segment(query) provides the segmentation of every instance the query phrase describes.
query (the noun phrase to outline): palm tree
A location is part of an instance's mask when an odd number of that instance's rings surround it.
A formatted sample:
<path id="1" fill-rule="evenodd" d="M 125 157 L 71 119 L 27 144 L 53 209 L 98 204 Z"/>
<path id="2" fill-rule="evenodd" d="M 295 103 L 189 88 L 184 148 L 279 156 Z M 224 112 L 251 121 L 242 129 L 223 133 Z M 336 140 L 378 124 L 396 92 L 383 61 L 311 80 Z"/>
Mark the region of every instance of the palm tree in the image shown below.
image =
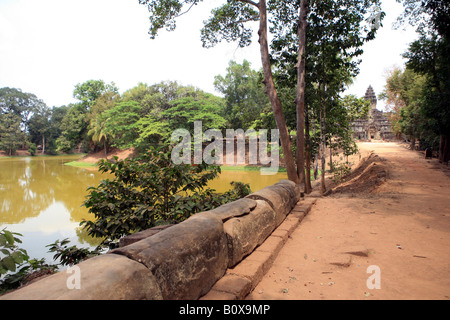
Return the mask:
<path id="1" fill-rule="evenodd" d="M 101 115 L 99 115 L 92 120 L 91 119 L 90 126 L 90 130 L 88 131 L 88 135 L 93 137 L 91 137 L 91 138 L 94 143 L 103 143 L 105 155 L 105 159 L 107 156 L 107 140 L 111 137 L 109 133 L 106 128 L 106 125 L 107 119 Z"/>

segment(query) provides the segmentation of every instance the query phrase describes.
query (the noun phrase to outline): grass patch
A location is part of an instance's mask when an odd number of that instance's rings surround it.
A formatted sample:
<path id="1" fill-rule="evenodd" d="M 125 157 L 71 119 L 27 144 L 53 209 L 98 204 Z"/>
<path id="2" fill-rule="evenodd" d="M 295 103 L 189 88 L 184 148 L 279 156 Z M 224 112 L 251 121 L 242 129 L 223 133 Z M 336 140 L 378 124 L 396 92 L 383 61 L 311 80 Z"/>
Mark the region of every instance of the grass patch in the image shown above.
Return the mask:
<path id="1" fill-rule="evenodd" d="M 231 166 L 220 166 L 221 171 L 241 171 L 246 172 L 261 171 L 259 170 L 263 167 L 259 166 L 233 166 L 229 165 Z M 282 167 L 281 166 L 278 170 L 278 172 L 286 172 L 286 168 Z"/>
<path id="2" fill-rule="evenodd" d="M 85 168 L 88 167 L 97 167 L 97 165 L 96 163 L 84 162 L 75 161 L 71 161 L 71 162 L 64 163 L 64 165 L 68 165 L 69 166 Z"/>
<path id="3" fill-rule="evenodd" d="M 223 171 L 238 171 L 247 172 L 258 171 L 263 167 L 259 166 L 220 166 L 222 172 Z M 279 173 L 286 173 L 287 169 L 284 167 L 280 167 L 278 170 Z M 311 179 L 313 179 L 314 175 L 314 171 L 312 168 L 310 172 Z M 318 176 L 319 178 L 321 174 L 321 170 L 319 168 L 318 172 Z"/>

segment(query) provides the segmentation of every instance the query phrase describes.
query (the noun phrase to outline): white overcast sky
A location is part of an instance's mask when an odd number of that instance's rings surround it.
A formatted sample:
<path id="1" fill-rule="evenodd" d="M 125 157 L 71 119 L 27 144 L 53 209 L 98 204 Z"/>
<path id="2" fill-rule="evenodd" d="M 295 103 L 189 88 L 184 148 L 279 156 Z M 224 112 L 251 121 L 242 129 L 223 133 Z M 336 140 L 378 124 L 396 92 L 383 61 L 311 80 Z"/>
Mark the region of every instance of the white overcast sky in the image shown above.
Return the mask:
<path id="1" fill-rule="evenodd" d="M 241 49 L 235 44 L 223 43 L 212 49 L 202 49 L 200 38 L 201 23 L 210 16 L 211 9 L 216 7 L 224 0 L 208 0 L 193 8 L 191 12 L 181 17 L 174 32 L 161 31 L 156 40 L 150 40 L 148 33 L 149 24 L 147 8 L 133 0 L 0 0 L 0 87 L 13 87 L 35 94 L 49 106 L 61 106 L 75 101 L 72 96 L 74 85 L 92 79 L 101 79 L 108 83 L 114 81 L 121 93 L 141 82 L 152 84 L 167 80 L 175 80 L 184 85 L 193 85 L 211 93 L 215 93 L 213 84 L 214 76 L 225 73 L 229 60 L 241 62 L 244 58 L 251 62 L 254 69 L 259 69 L 261 65 L 258 45 L 255 31 L 255 41 L 249 48 Z M 418 38 L 411 27 L 408 31 L 392 30 L 392 23 L 404 8 L 394 0 L 383 0 L 383 9 L 387 15 L 376 39 L 365 45 L 359 75 L 347 93 L 363 96 L 368 86 L 372 85 L 376 94 L 382 92 L 385 82 L 385 71 L 394 65 L 403 66 L 401 55 L 407 48 L 409 43 Z M 377 108 L 384 109 L 381 102 Z"/>

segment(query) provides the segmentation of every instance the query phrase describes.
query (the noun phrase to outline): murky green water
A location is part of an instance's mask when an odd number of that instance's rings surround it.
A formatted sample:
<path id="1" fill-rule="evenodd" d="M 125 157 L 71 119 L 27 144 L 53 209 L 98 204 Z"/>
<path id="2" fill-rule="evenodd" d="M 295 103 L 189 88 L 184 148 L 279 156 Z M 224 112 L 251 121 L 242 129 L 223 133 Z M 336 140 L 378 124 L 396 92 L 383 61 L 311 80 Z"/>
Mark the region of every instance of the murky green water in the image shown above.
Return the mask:
<path id="1" fill-rule="evenodd" d="M 96 186 L 106 176 L 93 169 L 78 168 L 64 165 L 64 163 L 76 160 L 81 156 L 73 156 L 37 157 L 11 158 L 0 158 L 0 229 L 6 228 L 13 232 L 17 232 L 23 234 L 21 247 L 27 250 L 31 258 L 45 258 L 51 263 L 53 254 L 48 253 L 45 246 L 54 242 L 59 239 L 69 238 L 73 244 L 83 247 L 94 247 L 99 241 L 90 237 L 78 226 L 82 219 L 92 219 L 92 216 L 82 204 L 87 194 L 86 189 L 90 186 Z M 264 176 L 258 171 L 245 172 L 224 170 L 219 178 L 211 182 L 210 186 L 220 192 L 229 190 L 231 181 L 241 181 L 250 184 L 252 191 L 258 190 L 268 185 L 273 184 L 286 177 L 286 173 L 279 173 L 275 175 Z"/>

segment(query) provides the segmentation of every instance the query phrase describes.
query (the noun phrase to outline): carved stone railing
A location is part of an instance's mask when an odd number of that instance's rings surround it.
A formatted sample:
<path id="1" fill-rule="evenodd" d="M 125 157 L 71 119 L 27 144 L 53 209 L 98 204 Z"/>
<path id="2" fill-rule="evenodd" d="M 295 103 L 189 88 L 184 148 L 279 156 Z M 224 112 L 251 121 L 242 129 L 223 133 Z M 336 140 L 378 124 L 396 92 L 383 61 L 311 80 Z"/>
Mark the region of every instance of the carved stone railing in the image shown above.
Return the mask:
<path id="1" fill-rule="evenodd" d="M 124 238 L 120 242 L 122 246 L 103 255 L 92 258 L 0 297 L 0 299 L 89 299 L 93 300 L 106 299 L 125 299 L 129 300 L 146 299 L 185 299 L 194 300 L 203 297 L 211 291 L 213 287 L 230 269 L 234 268 L 264 242 L 285 219 L 299 201 L 301 196 L 299 186 L 288 180 L 281 181 L 251 194 L 246 197 L 209 211 L 195 214 L 181 223 L 169 227 L 149 229 Z"/>

